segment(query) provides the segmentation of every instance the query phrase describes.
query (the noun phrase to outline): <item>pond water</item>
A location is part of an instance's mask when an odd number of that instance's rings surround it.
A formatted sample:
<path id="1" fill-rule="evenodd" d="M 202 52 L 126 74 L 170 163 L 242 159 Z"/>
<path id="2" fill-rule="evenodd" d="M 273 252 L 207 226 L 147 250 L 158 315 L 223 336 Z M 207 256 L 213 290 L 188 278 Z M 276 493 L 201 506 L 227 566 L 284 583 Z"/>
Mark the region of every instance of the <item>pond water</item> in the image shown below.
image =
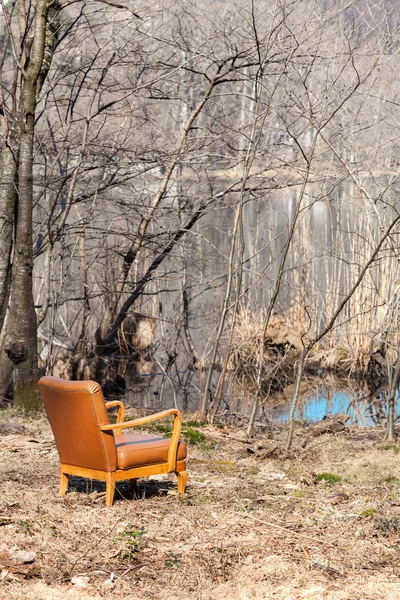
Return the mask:
<path id="1" fill-rule="evenodd" d="M 321 387 L 313 396 L 303 401 L 302 406 L 296 411 L 295 418 L 299 420 L 310 421 L 319 421 L 324 418 L 341 412 L 347 414 L 350 418 L 349 423 L 360 426 L 371 426 L 383 424 L 386 422 L 387 391 L 382 392 L 381 397 L 372 399 L 366 390 L 352 391 L 334 390 Z M 288 405 L 282 405 L 272 409 L 272 418 L 274 422 L 279 422 L 283 423 L 287 422 L 290 406 Z M 398 415 L 400 407 L 400 399 L 398 392 L 396 412 Z"/>
<path id="2" fill-rule="evenodd" d="M 375 246 L 380 235 L 376 210 L 386 227 L 398 208 L 399 196 L 387 178 L 365 182 L 372 196 L 378 198 L 376 204 L 366 203 L 364 195 L 351 183 L 317 181 L 307 185 L 302 200 L 296 186 L 263 194 L 243 206 L 243 303 L 236 322 L 240 333 L 250 349 L 252 332 L 265 314 L 278 274 L 283 249 L 300 200 L 302 208 L 285 264 L 285 268 L 274 310 L 311 338 L 320 332 L 343 298 L 352 287 L 362 265 Z M 195 348 L 206 362 L 210 360 L 224 297 L 233 224 L 234 199 L 227 196 L 217 211 L 205 215 L 198 227 L 197 235 L 187 239 L 184 256 L 186 261 L 186 291 L 188 302 L 188 328 Z M 378 334 L 389 314 L 385 312 L 400 280 L 400 262 L 389 252 L 372 266 L 350 302 L 345 305 L 327 344 L 327 349 L 343 348 L 353 359 L 367 354 L 382 342 Z M 367 427 L 385 419 L 386 398 L 371 399 L 367 389 L 355 389 L 354 382 L 328 389 L 322 379 L 314 388 L 313 395 L 303 396 L 303 404 L 296 414 L 298 419 L 316 421 L 332 413 L 343 412 L 349 415 L 352 423 Z M 172 377 L 178 404 L 188 411 L 196 412 L 204 383 L 195 374 L 185 386 Z M 154 397 L 149 402 L 160 400 L 162 407 L 172 391 L 169 383 L 159 378 L 152 383 Z M 249 414 L 252 406 L 237 406 L 228 386 L 223 401 L 222 411 Z M 276 421 L 287 422 L 289 405 L 274 408 L 271 415 Z M 230 314 L 220 346 L 221 356 L 225 353 L 228 335 Z M 186 367 L 188 358 L 183 352 L 183 359 L 175 363 L 178 369 Z M 172 294 L 166 308 L 179 304 L 177 297 Z M 400 232 L 396 231 L 393 238 L 400 245 Z M 382 187 L 389 189 L 385 196 L 378 194 Z M 212 388 L 216 387 L 218 376 L 216 372 Z M 172 323 L 175 316 L 164 314 Z M 241 396 L 247 396 L 246 390 L 242 390 Z M 388 341 L 395 343 L 395 336 Z"/>
<path id="3" fill-rule="evenodd" d="M 310 326 L 309 336 L 314 335 L 322 326 L 354 283 L 360 266 L 376 244 L 380 234 L 375 210 L 386 227 L 398 209 L 398 195 L 385 178 L 378 182 L 365 182 L 372 195 L 379 198 L 374 205 L 366 203 L 365 198 L 354 184 L 344 183 L 335 185 L 324 182 L 309 182 L 301 199 L 297 187 L 271 192 L 245 204 L 243 208 L 243 234 L 244 254 L 242 272 L 243 306 L 256 318 L 268 306 L 280 266 L 280 260 L 297 207 L 303 206 L 285 264 L 285 269 L 275 307 L 276 313 L 285 315 L 292 323 Z M 234 198 L 227 197 L 219 210 L 205 215 L 201 221 L 197 236 L 188 239 L 185 254 L 187 262 L 187 295 L 189 302 L 189 329 L 197 351 L 209 358 L 224 296 L 234 216 Z M 342 316 L 343 326 L 334 333 L 338 343 L 358 344 L 366 351 L 369 340 L 367 331 L 380 331 L 383 304 L 394 295 L 400 273 L 400 266 L 396 258 L 387 253 L 381 261 L 373 266 L 353 300 L 344 307 Z M 381 187 L 390 187 L 386 198 L 377 194 Z M 398 230 L 392 236 L 400 243 Z M 302 308 L 307 306 L 307 315 Z M 196 249 L 189 244 L 197 244 Z"/>
<path id="4" fill-rule="evenodd" d="M 383 390 L 378 397 L 371 397 L 366 386 L 361 383 L 349 380 L 346 387 L 320 384 L 313 385 L 312 391 L 304 395 L 295 414 L 296 419 L 309 422 L 319 421 L 328 416 L 342 412 L 350 416 L 349 423 L 363 427 L 383 424 L 386 420 L 388 390 Z M 174 407 L 176 400 L 177 408 L 189 413 L 195 413 L 199 407 L 199 400 L 200 384 L 196 375 L 191 378 L 187 403 L 183 406 L 181 394 L 177 393 L 174 398 L 170 384 L 163 377 L 160 372 L 151 377 L 143 378 L 144 383 L 136 388 L 134 395 L 130 397 L 129 402 L 132 406 L 144 408 L 150 412 L 154 412 Z M 251 410 L 251 403 L 241 404 L 233 400 L 226 399 L 220 409 L 222 418 L 232 414 L 250 415 Z M 276 424 L 287 422 L 291 403 L 287 402 L 266 408 L 265 412 Z M 396 414 L 400 414 L 400 393 L 398 390 L 397 399 Z M 262 409 L 258 419 L 261 423 L 264 419 Z"/>

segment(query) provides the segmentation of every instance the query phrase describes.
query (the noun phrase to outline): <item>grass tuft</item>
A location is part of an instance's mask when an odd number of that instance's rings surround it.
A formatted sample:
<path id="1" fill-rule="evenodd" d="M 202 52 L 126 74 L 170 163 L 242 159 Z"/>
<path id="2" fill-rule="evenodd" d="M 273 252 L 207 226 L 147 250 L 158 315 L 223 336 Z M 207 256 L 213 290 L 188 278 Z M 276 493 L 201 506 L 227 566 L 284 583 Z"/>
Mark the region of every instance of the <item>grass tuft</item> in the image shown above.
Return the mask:
<path id="1" fill-rule="evenodd" d="M 359 516 L 361 517 L 359 518 L 367 518 L 374 515 L 375 514 L 379 513 L 378 509 L 370 508 L 361 512 Z"/>
<path id="2" fill-rule="evenodd" d="M 113 544 L 120 544 L 120 558 L 128 560 L 133 560 L 137 559 L 138 553 L 142 546 L 143 541 L 142 537 L 145 531 L 144 526 L 136 530 L 129 524 L 126 529 L 116 537 L 112 540 Z"/>
<path id="3" fill-rule="evenodd" d="M 384 480 L 385 483 L 391 484 L 395 484 L 399 483 L 399 478 L 393 475 L 388 475 Z"/>
<path id="4" fill-rule="evenodd" d="M 182 424 L 181 435 L 186 442 L 192 445 L 202 445 L 206 450 L 207 443 L 207 439 L 205 435 L 200 431 L 194 427 L 202 427 L 205 425 L 198 421 L 189 421 Z M 159 423 L 157 424 L 151 424 L 146 426 L 146 430 L 160 433 L 164 435 L 170 435 L 173 430 L 173 423 Z M 194 425 L 194 423 L 200 423 L 200 425 Z"/>
<path id="5" fill-rule="evenodd" d="M 375 528 L 385 536 L 388 536 L 393 533 L 398 533 L 400 530 L 400 518 L 395 518 L 397 517 L 391 518 L 383 517 L 375 519 Z"/>
<path id="6" fill-rule="evenodd" d="M 316 477 L 317 481 L 319 482 L 323 481 L 330 485 L 341 482 L 342 481 L 342 477 L 336 474 L 324 472 L 323 473 L 317 474 Z"/>
<path id="7" fill-rule="evenodd" d="M 381 445 L 381 449 L 387 451 L 392 451 L 396 454 L 399 453 L 400 449 L 400 446 L 394 443 L 388 443 Z"/>

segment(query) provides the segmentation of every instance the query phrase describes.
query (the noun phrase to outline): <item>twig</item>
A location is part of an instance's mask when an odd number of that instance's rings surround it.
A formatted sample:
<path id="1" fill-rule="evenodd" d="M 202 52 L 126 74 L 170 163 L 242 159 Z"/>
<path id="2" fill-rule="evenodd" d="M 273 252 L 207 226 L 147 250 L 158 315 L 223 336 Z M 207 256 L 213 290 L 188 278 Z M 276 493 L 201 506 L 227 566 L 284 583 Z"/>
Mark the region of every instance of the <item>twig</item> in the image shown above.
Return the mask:
<path id="1" fill-rule="evenodd" d="M 248 444 L 254 444 L 255 440 L 256 439 L 241 438 L 222 433 L 221 435 L 226 438 L 231 440 L 240 442 Z"/>
<path id="2" fill-rule="evenodd" d="M 121 518 L 114 523 L 110 529 L 93 544 L 80 556 L 74 562 L 69 570 L 69 575 L 70 577 L 72 573 L 77 564 L 92 550 L 97 546 L 105 539 L 107 538 L 116 527 L 121 520 Z"/>
<path id="3" fill-rule="evenodd" d="M 247 515 L 242 515 L 242 517 L 251 519 L 255 521 L 270 527 L 278 529 L 294 536 L 302 538 L 307 539 L 314 542 L 330 546 L 337 546 L 330 542 L 320 539 L 314 538 L 305 534 L 301 534 L 294 531 L 278 525 L 273 523 L 262 520 L 249 514 L 245 514 Z M 239 515 L 241 513 L 235 513 Z"/>
<path id="4" fill-rule="evenodd" d="M 140 564 L 132 566 L 125 570 L 122 574 L 117 577 L 122 578 L 130 572 L 134 570 L 137 570 L 145 566 L 152 566 L 148 563 L 140 563 Z"/>

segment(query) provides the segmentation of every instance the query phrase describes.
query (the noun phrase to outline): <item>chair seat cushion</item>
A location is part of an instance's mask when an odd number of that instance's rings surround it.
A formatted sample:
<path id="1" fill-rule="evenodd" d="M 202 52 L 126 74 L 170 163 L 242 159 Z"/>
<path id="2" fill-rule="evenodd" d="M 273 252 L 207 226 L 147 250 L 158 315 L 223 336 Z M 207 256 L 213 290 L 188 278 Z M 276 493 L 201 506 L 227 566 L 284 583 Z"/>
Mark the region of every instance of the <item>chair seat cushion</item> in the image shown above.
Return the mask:
<path id="1" fill-rule="evenodd" d="M 122 470 L 142 466 L 152 465 L 167 462 L 168 451 L 170 443 L 170 439 L 161 437 L 157 437 L 129 432 L 114 436 L 117 450 L 117 468 Z M 185 460 L 187 451 L 185 442 L 179 440 L 177 455 L 177 460 Z"/>

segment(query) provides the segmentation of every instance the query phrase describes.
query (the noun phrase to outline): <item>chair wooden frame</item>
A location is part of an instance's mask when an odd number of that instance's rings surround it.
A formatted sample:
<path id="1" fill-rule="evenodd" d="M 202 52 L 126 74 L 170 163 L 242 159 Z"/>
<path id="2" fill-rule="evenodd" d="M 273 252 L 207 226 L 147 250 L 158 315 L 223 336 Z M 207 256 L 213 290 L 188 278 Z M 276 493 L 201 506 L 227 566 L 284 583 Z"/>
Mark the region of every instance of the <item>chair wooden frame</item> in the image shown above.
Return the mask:
<path id="1" fill-rule="evenodd" d="M 64 464 L 60 464 L 60 473 L 61 477 L 59 495 L 64 496 L 67 491 L 69 476 L 72 475 L 99 480 L 106 482 L 106 506 L 112 506 L 115 492 L 116 481 L 129 480 L 133 486 L 138 478 L 158 474 L 175 472 L 178 478 L 178 494 L 183 495 L 185 491 L 188 475 L 186 471 L 186 460 L 177 461 L 177 452 L 182 420 L 180 412 L 176 409 L 170 409 L 146 417 L 124 422 L 124 404 L 119 401 L 106 402 L 106 409 L 118 406 L 117 420 L 116 424 L 109 424 L 100 426 L 101 431 L 113 431 L 117 436 L 126 428 L 144 425 L 171 415 L 174 415 L 174 426 L 168 451 L 167 462 L 128 469 L 120 469 L 110 472 Z"/>

